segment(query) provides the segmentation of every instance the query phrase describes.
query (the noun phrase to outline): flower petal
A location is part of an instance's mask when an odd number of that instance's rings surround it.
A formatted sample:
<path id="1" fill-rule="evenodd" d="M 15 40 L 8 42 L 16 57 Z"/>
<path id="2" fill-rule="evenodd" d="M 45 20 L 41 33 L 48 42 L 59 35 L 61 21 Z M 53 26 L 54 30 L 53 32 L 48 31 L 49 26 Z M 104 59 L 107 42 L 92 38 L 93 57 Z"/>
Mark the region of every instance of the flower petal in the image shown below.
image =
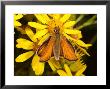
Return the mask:
<path id="1" fill-rule="evenodd" d="M 75 22 L 76 21 L 68 21 L 70 22 L 66 22 L 64 25 L 64 28 L 68 28 L 74 26 Z"/>
<path id="2" fill-rule="evenodd" d="M 61 70 L 57 70 L 57 73 L 61 76 L 68 76 L 65 71 Z"/>
<path id="3" fill-rule="evenodd" d="M 83 64 L 80 60 L 78 60 L 76 61 L 70 65 L 70 68 L 72 72 L 75 72 L 82 68 Z"/>
<path id="4" fill-rule="evenodd" d="M 76 35 L 78 35 L 78 39 L 82 38 L 82 35 L 81 31 L 80 31 L 76 29 L 74 29 L 74 35 L 78 34 Z"/>
<path id="5" fill-rule="evenodd" d="M 76 42 L 79 46 L 84 47 L 88 47 L 93 45 L 91 44 L 86 44 L 82 41 L 81 40 L 77 40 Z"/>
<path id="6" fill-rule="evenodd" d="M 34 42 L 35 42 L 37 41 L 33 39 L 34 34 L 32 30 L 31 29 L 27 27 L 26 30 L 25 28 L 26 33 L 30 39 Z"/>
<path id="7" fill-rule="evenodd" d="M 56 69 L 58 69 L 62 68 L 60 62 L 59 64 L 59 60 L 58 62 L 54 57 L 52 57 L 47 61 L 49 61 L 53 64 Z"/>
<path id="8" fill-rule="evenodd" d="M 42 45 L 42 43 L 43 43 L 49 38 L 50 34 L 48 33 L 42 37 L 38 43 L 38 45 Z"/>
<path id="9" fill-rule="evenodd" d="M 14 21 L 14 26 L 16 27 L 17 26 L 21 26 L 22 24 L 20 22 L 16 21 Z"/>
<path id="10" fill-rule="evenodd" d="M 18 38 L 20 39 L 17 39 L 18 44 L 15 46 L 18 48 L 22 48 L 28 50 L 33 49 L 34 45 L 34 43 L 28 40 L 22 38 Z"/>
<path id="11" fill-rule="evenodd" d="M 44 62 L 40 62 L 39 59 L 41 58 L 37 57 L 39 56 L 35 54 L 32 61 L 32 65 L 31 63 L 33 71 L 35 71 L 35 74 L 38 75 L 42 75 L 44 71 L 45 62 L 44 64 Z"/>
<path id="12" fill-rule="evenodd" d="M 89 56 L 91 55 L 83 48 L 77 45 L 78 49 L 84 53 L 85 54 Z"/>
<path id="13" fill-rule="evenodd" d="M 72 34 L 73 38 L 75 37 L 73 36 L 77 36 L 77 39 L 83 38 L 82 37 L 81 31 L 73 29 L 64 29 L 64 32 L 67 34 Z"/>
<path id="14" fill-rule="evenodd" d="M 34 39 L 39 38 L 45 35 L 48 31 L 47 29 L 42 29 L 44 30 L 37 31 L 33 38 Z"/>
<path id="15" fill-rule="evenodd" d="M 69 40 L 75 40 L 73 38 L 65 33 L 62 34 Z"/>
<path id="16" fill-rule="evenodd" d="M 35 14 L 36 18 L 41 22 L 44 24 L 48 23 L 46 19 L 40 14 Z"/>
<path id="17" fill-rule="evenodd" d="M 48 61 L 48 63 L 53 71 L 56 71 L 56 69 L 54 65 L 53 65 L 51 61 Z"/>
<path id="18" fill-rule="evenodd" d="M 86 65 L 82 65 L 84 66 L 79 70 L 76 72 L 75 76 L 79 76 L 83 74 L 82 73 L 86 70 L 87 66 Z"/>
<path id="19" fill-rule="evenodd" d="M 39 23 L 33 22 L 28 22 L 28 25 L 37 29 L 43 29 L 47 28 L 47 25 L 43 25 Z"/>
<path id="20" fill-rule="evenodd" d="M 45 18 L 45 19 L 48 23 L 50 20 L 50 19 L 47 14 L 42 14 L 43 18 Z"/>
<path id="21" fill-rule="evenodd" d="M 68 76 L 72 76 L 71 70 L 70 69 L 67 64 L 64 64 L 64 68 Z"/>
<path id="22" fill-rule="evenodd" d="M 34 51 L 30 51 L 25 53 L 24 53 L 18 56 L 15 60 L 17 62 L 23 62 L 30 58 L 34 53 Z"/>
<path id="23" fill-rule="evenodd" d="M 65 22 L 70 18 L 71 14 L 64 14 L 66 15 L 62 15 L 64 16 L 60 18 L 60 21 L 64 23 Z"/>
<path id="24" fill-rule="evenodd" d="M 64 32 L 68 34 L 78 34 L 78 32 L 76 30 L 72 29 L 64 29 Z"/>
<path id="25" fill-rule="evenodd" d="M 79 75 L 82 76 L 86 76 L 83 74 Z"/>
<path id="26" fill-rule="evenodd" d="M 60 18 L 60 14 L 53 14 L 52 18 L 53 17 L 55 19 L 59 19 Z"/>
<path id="27" fill-rule="evenodd" d="M 17 20 L 23 17 L 23 15 L 21 14 L 17 14 L 19 15 L 14 15 L 14 20 Z"/>

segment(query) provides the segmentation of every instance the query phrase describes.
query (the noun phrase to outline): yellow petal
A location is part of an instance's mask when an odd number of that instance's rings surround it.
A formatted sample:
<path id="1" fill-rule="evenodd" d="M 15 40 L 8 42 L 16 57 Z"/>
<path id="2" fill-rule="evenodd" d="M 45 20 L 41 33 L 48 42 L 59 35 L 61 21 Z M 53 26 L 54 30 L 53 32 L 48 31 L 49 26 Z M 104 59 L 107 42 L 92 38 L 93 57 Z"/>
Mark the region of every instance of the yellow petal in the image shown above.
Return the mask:
<path id="1" fill-rule="evenodd" d="M 86 70 L 87 66 L 85 65 L 83 65 L 83 67 L 81 69 L 76 72 L 75 76 L 79 76 Z"/>
<path id="2" fill-rule="evenodd" d="M 73 38 L 65 33 L 62 34 L 69 40 L 75 40 Z"/>
<path id="3" fill-rule="evenodd" d="M 77 46 L 83 53 L 89 56 L 91 55 L 83 48 L 79 46 Z"/>
<path id="4" fill-rule="evenodd" d="M 42 29 L 44 30 L 41 30 L 37 32 L 36 33 L 33 38 L 34 39 L 39 38 L 45 35 L 48 31 L 47 29 Z"/>
<path id="5" fill-rule="evenodd" d="M 42 75 L 44 71 L 45 62 L 44 64 L 44 62 L 40 62 L 39 59 L 41 58 L 37 57 L 39 56 L 35 54 L 32 61 L 32 65 L 31 63 L 33 71 L 35 71 L 35 74 L 38 75 Z"/>
<path id="6" fill-rule="evenodd" d="M 53 16 L 52 17 L 57 20 L 58 19 L 60 18 L 60 14 L 53 14 Z"/>
<path id="7" fill-rule="evenodd" d="M 59 64 L 59 60 L 58 62 L 54 57 L 51 57 L 49 60 L 54 66 L 57 70 L 58 69 L 62 68 L 60 62 Z"/>
<path id="8" fill-rule="evenodd" d="M 58 20 L 60 18 L 60 14 L 47 14 L 55 20 Z"/>
<path id="9" fill-rule="evenodd" d="M 73 29 L 74 32 L 72 33 L 77 34 L 81 34 L 81 31 L 77 30 L 78 29 Z"/>
<path id="10" fill-rule="evenodd" d="M 75 30 L 71 29 L 64 29 L 64 32 L 68 34 L 77 34 L 77 32 Z"/>
<path id="11" fill-rule="evenodd" d="M 76 29 L 74 29 L 74 35 L 78 34 L 76 35 L 78 35 L 78 39 L 82 38 L 82 35 L 81 31 L 80 31 Z"/>
<path id="12" fill-rule="evenodd" d="M 23 17 L 23 15 L 21 14 L 17 14 L 19 15 L 14 15 L 14 20 L 17 20 Z"/>
<path id="13" fill-rule="evenodd" d="M 64 23 L 65 22 L 70 18 L 71 14 L 64 14 L 66 15 L 62 15 L 64 16 L 60 18 L 60 21 Z"/>
<path id="14" fill-rule="evenodd" d="M 49 66 L 50 66 L 53 71 L 56 71 L 56 69 L 54 65 L 53 65 L 51 61 L 48 61 Z"/>
<path id="15" fill-rule="evenodd" d="M 26 33 L 30 39 L 34 42 L 35 42 L 37 41 L 33 39 L 34 34 L 32 30 L 31 29 L 27 27 L 26 30 L 25 28 Z"/>
<path id="16" fill-rule="evenodd" d="M 28 25 L 37 29 L 43 29 L 47 28 L 47 25 L 43 25 L 35 22 L 28 22 Z"/>
<path id="17" fill-rule="evenodd" d="M 23 25 L 19 22 L 18 21 L 14 21 L 14 26 L 20 26 Z"/>
<path id="18" fill-rule="evenodd" d="M 69 28 L 73 26 L 74 26 L 75 22 L 76 21 L 68 21 L 70 22 L 66 22 L 64 25 L 64 28 Z"/>
<path id="19" fill-rule="evenodd" d="M 42 14 L 43 18 L 45 18 L 45 19 L 48 23 L 50 20 L 50 19 L 47 14 Z"/>
<path id="20" fill-rule="evenodd" d="M 38 45 L 42 45 L 42 43 L 43 43 L 49 38 L 50 34 L 48 33 L 42 37 L 38 43 Z"/>
<path id="21" fill-rule="evenodd" d="M 84 47 L 88 47 L 93 45 L 91 44 L 86 44 L 82 41 L 81 40 L 77 40 L 76 42 L 79 46 Z"/>
<path id="22" fill-rule="evenodd" d="M 36 18 L 41 22 L 44 24 L 48 23 L 46 19 L 40 14 L 35 14 Z"/>
<path id="23" fill-rule="evenodd" d="M 67 64 L 64 64 L 64 68 L 68 76 L 72 76 L 71 70 L 70 69 Z"/>
<path id="24" fill-rule="evenodd" d="M 83 65 L 83 63 L 79 60 L 75 61 L 75 62 L 70 64 L 70 68 L 72 72 L 75 72 L 79 70 L 79 68 L 80 70 Z"/>
<path id="25" fill-rule="evenodd" d="M 34 51 L 30 51 L 25 53 L 24 53 L 18 56 L 15 60 L 17 62 L 23 62 L 30 58 L 34 53 Z"/>
<path id="26" fill-rule="evenodd" d="M 18 38 L 20 39 L 17 39 L 17 43 L 19 43 L 15 46 L 18 48 L 22 48 L 28 50 L 35 48 L 34 47 L 34 43 L 28 40 L 22 38 Z"/>
<path id="27" fill-rule="evenodd" d="M 64 29 L 64 32 L 67 34 L 73 34 L 75 32 L 71 29 Z"/>
<path id="28" fill-rule="evenodd" d="M 78 37 L 78 39 L 82 38 L 82 36 L 81 31 L 73 29 L 64 29 L 64 32 L 67 34 L 71 34 L 79 36 Z"/>
<path id="29" fill-rule="evenodd" d="M 86 76 L 83 74 L 79 75 L 82 76 Z"/>
<path id="30" fill-rule="evenodd" d="M 57 70 L 57 73 L 61 76 L 68 76 L 65 71 L 61 70 Z"/>

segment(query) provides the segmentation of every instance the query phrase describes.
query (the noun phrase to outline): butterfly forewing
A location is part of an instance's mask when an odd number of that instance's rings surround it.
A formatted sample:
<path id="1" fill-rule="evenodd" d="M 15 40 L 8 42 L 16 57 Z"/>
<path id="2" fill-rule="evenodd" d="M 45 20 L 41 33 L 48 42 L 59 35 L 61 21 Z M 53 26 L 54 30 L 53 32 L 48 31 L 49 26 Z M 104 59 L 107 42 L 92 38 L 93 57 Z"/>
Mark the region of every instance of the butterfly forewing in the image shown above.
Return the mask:
<path id="1" fill-rule="evenodd" d="M 61 48 L 63 52 L 63 56 L 67 59 L 71 61 L 73 61 L 77 60 L 77 59 L 74 49 L 71 44 L 67 41 L 66 37 L 62 36 L 61 41 Z"/>
<path id="2" fill-rule="evenodd" d="M 49 60 L 49 59 L 51 56 L 53 48 L 55 42 L 55 38 L 54 37 L 50 37 L 50 39 L 47 45 L 46 46 L 39 55 L 40 57 L 40 61 L 45 61 Z"/>

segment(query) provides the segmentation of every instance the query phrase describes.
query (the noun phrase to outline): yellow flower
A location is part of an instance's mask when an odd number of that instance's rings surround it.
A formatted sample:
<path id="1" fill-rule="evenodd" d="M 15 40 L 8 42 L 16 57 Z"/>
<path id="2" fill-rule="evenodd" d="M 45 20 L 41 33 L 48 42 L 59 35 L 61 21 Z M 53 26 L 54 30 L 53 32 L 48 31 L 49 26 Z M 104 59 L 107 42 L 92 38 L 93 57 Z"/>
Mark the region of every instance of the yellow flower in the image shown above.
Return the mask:
<path id="1" fill-rule="evenodd" d="M 37 56 L 36 52 L 38 48 L 37 41 L 35 40 L 33 40 L 34 33 L 33 32 L 30 28 L 26 28 L 25 30 L 27 35 L 28 35 L 28 36 L 32 41 L 27 40 L 23 38 L 21 38 L 17 39 L 17 43 L 16 47 L 18 48 L 22 48 L 23 49 L 28 50 L 28 52 L 26 52 L 18 56 L 15 60 L 17 62 L 23 62 L 27 60 L 34 55 L 33 59 L 32 60 L 32 65 L 31 63 L 33 71 L 35 71 L 35 74 L 38 75 L 42 75 L 44 71 L 45 62 L 44 64 L 44 62 L 40 62 L 39 59 L 40 59 L 38 55 Z"/>
<path id="2" fill-rule="evenodd" d="M 69 64 L 64 64 L 64 69 L 61 69 L 57 70 L 57 73 L 61 76 L 86 76 L 82 73 L 86 70 L 87 67 L 86 64 L 81 63 L 80 59 L 79 61 L 78 59 L 77 61 L 73 63 L 69 66 L 67 65 Z"/>
<path id="3" fill-rule="evenodd" d="M 85 54 L 89 55 L 84 48 L 87 48 L 92 45 L 90 44 L 86 44 L 81 40 L 82 36 L 82 32 L 77 29 L 73 28 L 76 22 L 74 21 L 70 21 L 69 19 L 71 15 L 72 14 L 35 14 L 35 18 L 36 17 L 38 21 L 36 22 L 28 22 L 28 25 L 34 28 L 36 28 L 36 32 L 34 34 L 33 31 L 29 28 L 27 27 L 25 30 L 26 33 L 31 40 L 31 41 L 21 38 L 17 39 L 17 43 L 19 43 L 15 46 L 18 48 L 22 48 L 29 51 L 20 55 L 16 58 L 16 62 L 23 62 L 25 61 L 34 55 L 32 62 L 32 68 L 36 75 L 42 75 L 44 71 L 45 62 L 49 62 L 48 63 L 53 71 L 55 71 L 61 76 L 82 76 L 87 66 L 83 64 L 80 60 L 83 55 Z M 64 63 L 61 63 L 59 59 L 60 59 L 60 51 L 59 51 L 61 46 L 63 46 L 63 56 L 67 59 L 75 61 L 75 62 L 70 64 Z M 75 45 L 73 46 L 78 47 L 74 50 L 70 44 Z M 53 51 L 54 57 L 51 58 L 52 54 Z M 39 50 L 40 46 L 42 48 Z M 58 48 L 57 49 L 57 50 L 54 49 Z M 77 50 L 81 49 L 80 50 L 80 51 Z M 70 41 L 70 43 L 68 42 L 69 41 Z M 61 44 L 60 46 L 58 45 Z M 46 41 L 46 45 L 45 43 Z M 69 52 L 68 50 L 69 48 Z M 82 52 L 83 50 L 83 54 Z M 63 64 L 63 66 L 61 65 Z M 67 40 L 68 39 L 68 41 Z"/>
<path id="4" fill-rule="evenodd" d="M 70 67 L 71 71 L 75 73 L 74 77 L 75 76 L 82 76 L 84 71 L 86 70 L 87 66 L 86 64 L 82 63 L 82 62 L 79 58 L 78 60 L 70 65 Z"/>
<path id="5" fill-rule="evenodd" d="M 48 59 L 48 63 L 53 71 L 55 71 L 62 68 L 61 63 L 58 61 L 54 59 L 56 58 L 52 57 L 51 57 L 49 61 Z"/>
<path id="6" fill-rule="evenodd" d="M 61 76 L 72 76 L 71 70 L 70 69 L 68 65 L 66 64 L 64 64 L 64 70 L 57 70 L 57 73 Z"/>
<path id="7" fill-rule="evenodd" d="M 70 28 L 75 24 L 75 21 L 69 21 L 69 19 L 71 15 L 72 14 L 65 14 L 62 16 L 59 14 L 53 14 L 49 15 L 51 16 L 51 18 L 46 14 L 35 14 L 36 18 L 41 22 L 28 22 L 28 25 L 32 27 L 36 28 L 36 33 L 34 37 L 34 39 L 35 39 L 45 36 L 47 34 L 49 34 L 49 36 L 47 37 L 55 35 L 55 28 L 61 29 L 59 30 L 60 34 L 64 35 L 62 34 L 67 31 L 64 30 L 70 31 L 71 30 L 74 30 Z M 71 34 L 73 34 L 72 32 Z"/>
<path id="8" fill-rule="evenodd" d="M 34 22 L 30 22 L 27 24 L 37 29 L 38 30 L 35 35 L 34 38 L 36 38 L 34 39 L 39 38 L 43 36 L 48 33 L 51 35 L 53 35 L 55 33 L 55 29 L 56 27 L 60 29 L 60 34 L 62 34 L 68 38 L 69 40 L 69 37 L 73 37 L 72 38 L 78 45 L 84 47 L 88 47 L 92 45 L 90 44 L 86 44 L 82 41 L 78 39 L 82 38 L 82 36 L 81 31 L 80 31 L 77 29 L 71 28 L 74 26 L 75 22 L 76 21 L 70 21 L 69 19 L 71 15 L 72 14 L 65 14 L 62 16 L 59 14 L 50 14 L 49 16 L 46 14 L 35 14 L 36 18 L 42 23 Z M 50 15 L 52 18 L 49 18 Z"/>
<path id="9" fill-rule="evenodd" d="M 64 60 L 64 58 L 62 58 L 63 60 L 61 61 L 54 60 L 56 59 L 53 57 L 51 57 L 49 61 L 48 59 L 48 63 L 53 71 L 55 71 L 61 76 L 86 76 L 82 73 L 86 70 L 87 67 L 86 64 L 82 63 L 82 62 L 79 58 L 77 61 L 73 62 L 70 61 L 70 65 L 69 63 L 65 61 L 66 62 L 63 62 Z"/>
<path id="10" fill-rule="evenodd" d="M 82 74 L 86 69 L 87 67 L 88 66 L 84 65 L 81 67 L 82 68 L 78 70 L 75 74 L 75 76 L 84 76 L 86 75 Z"/>
<path id="11" fill-rule="evenodd" d="M 38 44 L 41 45 L 50 37 L 56 37 L 57 40 L 58 38 L 59 37 L 55 35 L 60 35 L 60 36 L 62 40 L 63 36 L 67 38 L 69 40 L 73 41 L 75 44 L 76 46 L 76 44 L 81 47 L 87 48 L 92 45 L 90 44 L 86 44 L 81 40 L 80 39 L 82 38 L 82 34 L 81 31 L 72 27 L 74 26 L 76 22 L 74 21 L 70 21 L 69 19 L 71 16 L 71 14 L 35 14 L 36 19 L 37 17 L 38 22 L 28 22 L 28 25 L 34 28 L 36 28 L 36 32 L 34 36 L 33 37 L 34 40 L 38 39 L 40 40 Z M 58 56 L 55 56 L 56 60 L 59 60 L 58 52 L 57 55 Z M 56 55 L 55 53 L 54 51 L 54 56 L 55 54 Z M 57 44 L 58 46 L 58 41 Z M 70 45 L 65 45 L 68 46 Z"/>
<path id="12" fill-rule="evenodd" d="M 48 63 L 53 71 L 55 71 L 61 76 L 72 76 L 71 70 L 70 69 L 67 63 L 60 62 L 60 61 L 54 59 L 56 58 L 52 57 L 51 57 L 49 61 L 48 59 Z M 64 65 L 64 67 L 61 66 Z"/>
<path id="13" fill-rule="evenodd" d="M 22 18 L 24 14 L 14 14 L 14 26 L 17 30 L 18 31 L 22 33 L 20 34 L 26 34 L 24 29 L 23 28 L 22 26 L 21 28 L 22 25 L 18 20 Z"/>
<path id="14" fill-rule="evenodd" d="M 16 27 L 17 26 L 21 26 L 22 24 L 18 21 L 16 21 L 20 19 L 24 16 L 22 14 L 18 14 L 16 15 L 15 13 L 14 18 L 14 26 Z"/>

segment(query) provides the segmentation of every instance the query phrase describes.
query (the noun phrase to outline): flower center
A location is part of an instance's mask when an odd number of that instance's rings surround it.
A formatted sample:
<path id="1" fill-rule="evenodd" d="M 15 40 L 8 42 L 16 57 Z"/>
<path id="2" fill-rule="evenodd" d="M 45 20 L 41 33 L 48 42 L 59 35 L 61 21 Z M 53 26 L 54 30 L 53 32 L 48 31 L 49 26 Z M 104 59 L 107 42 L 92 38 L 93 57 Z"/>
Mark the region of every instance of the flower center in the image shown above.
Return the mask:
<path id="1" fill-rule="evenodd" d="M 48 24 L 48 30 L 52 35 L 61 33 L 63 26 L 63 24 L 58 20 L 51 20 Z"/>

